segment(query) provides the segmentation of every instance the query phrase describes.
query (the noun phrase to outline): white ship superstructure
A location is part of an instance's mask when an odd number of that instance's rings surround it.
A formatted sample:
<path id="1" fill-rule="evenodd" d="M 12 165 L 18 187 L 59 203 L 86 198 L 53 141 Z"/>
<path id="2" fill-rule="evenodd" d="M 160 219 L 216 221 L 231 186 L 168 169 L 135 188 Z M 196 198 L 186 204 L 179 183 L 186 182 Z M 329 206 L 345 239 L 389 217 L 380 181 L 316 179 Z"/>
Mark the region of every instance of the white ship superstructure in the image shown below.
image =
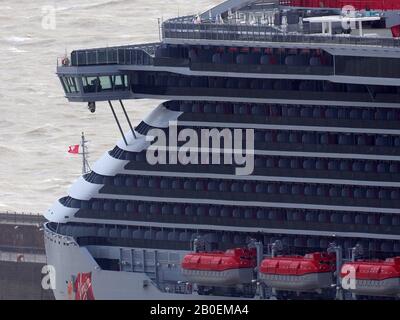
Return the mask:
<path id="1" fill-rule="evenodd" d="M 144 299 L 323 298 L 329 299 L 380 298 L 398 298 L 400 293 L 396 288 L 400 276 L 400 218 L 400 40 L 396 38 L 400 17 L 397 11 L 385 8 L 342 13 L 338 8 L 322 8 L 289 2 L 229 0 L 201 15 L 182 17 L 162 22 L 162 42 L 155 43 L 72 51 L 70 58 L 64 58 L 57 71 L 69 102 L 87 102 L 92 113 L 99 107 L 110 107 L 122 136 L 117 145 L 94 164 L 91 172 L 82 176 L 70 188 L 67 196 L 59 200 L 46 212 L 45 239 L 48 263 L 56 267 L 56 288 L 54 292 L 57 299 Z M 171 162 L 154 165 L 148 162 L 147 151 L 152 144 L 151 136 L 156 128 L 171 139 L 171 122 L 178 132 L 189 129 L 201 135 L 202 129 L 250 129 L 254 134 L 254 169 L 250 174 L 237 175 L 237 164 L 201 164 L 202 151 L 198 153 L 199 164 Z M 164 100 L 134 129 L 126 112 L 126 100 L 148 98 Z M 356 269 L 357 288 L 342 288 L 341 281 L 352 266 Z M 132 130 L 124 134 L 119 121 L 127 121 Z M 127 118 L 118 119 L 114 108 L 122 108 Z"/>

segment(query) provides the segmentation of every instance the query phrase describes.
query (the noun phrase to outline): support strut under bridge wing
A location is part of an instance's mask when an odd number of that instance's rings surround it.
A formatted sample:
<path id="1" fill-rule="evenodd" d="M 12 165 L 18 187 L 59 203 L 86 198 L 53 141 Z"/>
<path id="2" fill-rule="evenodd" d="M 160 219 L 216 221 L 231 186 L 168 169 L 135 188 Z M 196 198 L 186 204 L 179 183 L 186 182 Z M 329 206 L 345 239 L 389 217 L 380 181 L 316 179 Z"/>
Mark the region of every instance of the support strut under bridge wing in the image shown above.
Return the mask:
<path id="1" fill-rule="evenodd" d="M 122 100 L 119 100 L 121 106 L 125 116 L 130 128 L 133 135 L 136 140 L 136 137 L 137 139 L 136 134 L 133 127 L 128 115 L 125 108 L 123 103 Z"/>
<path id="2" fill-rule="evenodd" d="M 119 120 L 117 116 L 114 108 L 111 101 L 109 100 L 108 102 L 111 110 L 120 132 L 126 146 L 128 146 L 128 143 L 126 138 Z M 128 123 L 131 131 L 135 139 L 137 138 L 135 131 L 130 120 L 123 103 L 122 100 L 119 100 L 120 104 L 125 116 Z"/>

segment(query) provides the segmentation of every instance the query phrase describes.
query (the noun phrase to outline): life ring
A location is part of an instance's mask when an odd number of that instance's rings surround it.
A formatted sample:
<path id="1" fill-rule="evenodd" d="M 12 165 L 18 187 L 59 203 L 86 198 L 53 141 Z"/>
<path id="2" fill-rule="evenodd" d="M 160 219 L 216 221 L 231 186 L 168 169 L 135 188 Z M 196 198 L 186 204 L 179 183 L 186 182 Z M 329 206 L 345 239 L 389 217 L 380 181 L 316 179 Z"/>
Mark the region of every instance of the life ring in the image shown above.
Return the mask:
<path id="1" fill-rule="evenodd" d="M 17 262 L 24 262 L 24 256 L 25 255 L 21 254 L 17 256 Z"/>
<path id="2" fill-rule="evenodd" d="M 69 64 L 69 59 L 66 57 L 62 59 L 62 65 L 64 66 L 68 66 Z"/>

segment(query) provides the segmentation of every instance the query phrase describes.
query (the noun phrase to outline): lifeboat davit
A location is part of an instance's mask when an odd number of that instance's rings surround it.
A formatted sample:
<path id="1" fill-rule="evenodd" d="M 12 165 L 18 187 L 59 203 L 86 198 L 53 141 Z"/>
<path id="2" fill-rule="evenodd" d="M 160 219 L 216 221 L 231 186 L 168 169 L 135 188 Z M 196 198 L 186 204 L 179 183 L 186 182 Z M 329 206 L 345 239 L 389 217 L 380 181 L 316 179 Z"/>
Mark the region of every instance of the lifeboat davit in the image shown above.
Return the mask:
<path id="1" fill-rule="evenodd" d="M 192 253 L 188 254 L 184 257 L 181 265 L 183 274 L 189 282 L 202 285 L 215 286 L 232 286 L 249 283 L 253 280 L 253 273 L 257 263 L 256 260 L 256 249 L 237 248 L 235 249 L 231 249 L 224 252 L 219 251 L 215 252 L 206 252 Z"/>
<path id="2" fill-rule="evenodd" d="M 345 263 L 341 269 L 342 285 L 344 289 L 351 291 L 353 293 L 361 295 L 382 296 L 400 296 L 400 257 L 395 257 L 384 260 L 374 261 L 360 261 Z M 352 287 L 351 282 L 352 277 L 356 278 Z M 350 280 L 346 281 L 344 277 Z M 346 288 L 344 285 L 346 282 Z"/>
<path id="3" fill-rule="evenodd" d="M 302 292 L 308 292 L 319 291 L 325 288 L 329 288 L 333 282 L 333 274 L 335 270 L 335 255 L 326 253 L 317 252 L 301 256 L 284 256 L 264 259 L 261 264 L 260 269 L 260 279 L 268 286 L 278 290 Z"/>

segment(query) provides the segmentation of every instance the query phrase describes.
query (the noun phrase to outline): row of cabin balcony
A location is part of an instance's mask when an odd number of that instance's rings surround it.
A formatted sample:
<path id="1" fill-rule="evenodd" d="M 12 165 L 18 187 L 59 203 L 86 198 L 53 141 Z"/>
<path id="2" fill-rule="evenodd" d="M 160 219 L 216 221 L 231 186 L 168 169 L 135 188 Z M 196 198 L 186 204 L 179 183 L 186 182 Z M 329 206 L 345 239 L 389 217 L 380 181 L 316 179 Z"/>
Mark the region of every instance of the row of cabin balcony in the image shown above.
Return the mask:
<path id="1" fill-rule="evenodd" d="M 253 220 L 258 223 L 262 220 L 267 221 L 292 222 L 345 224 L 354 224 L 368 226 L 391 226 L 396 228 L 400 228 L 400 216 L 397 214 L 390 214 L 338 211 L 332 210 L 326 211 L 320 210 L 288 209 L 253 207 L 237 207 L 214 205 L 166 203 L 159 203 L 140 201 L 106 200 L 95 199 L 88 201 L 82 201 L 67 197 L 59 201 L 68 207 L 78 208 L 83 211 L 77 213 L 77 217 L 88 214 L 88 217 L 94 217 L 102 212 L 106 212 L 110 214 L 111 221 L 122 217 L 127 220 L 134 220 L 137 215 L 158 216 L 193 217 L 204 217 L 243 220 Z"/>
<path id="2" fill-rule="evenodd" d="M 291 66 L 332 66 L 332 56 L 322 50 L 316 49 L 295 49 L 273 48 L 225 47 L 209 46 L 204 47 L 194 46 L 183 46 L 163 45 L 158 47 L 155 53 L 155 60 L 164 58 L 171 59 L 181 59 L 190 61 L 192 63 L 236 64 L 243 65 L 275 65 L 277 64 Z"/>
<path id="3" fill-rule="evenodd" d="M 210 114 L 239 115 L 243 116 L 246 115 L 265 116 L 273 118 L 304 118 L 327 119 L 350 120 L 388 121 L 400 121 L 400 110 L 391 108 L 379 109 L 355 107 L 325 106 L 280 105 L 278 104 L 251 104 L 229 103 L 220 103 L 204 102 L 170 101 L 163 104 L 169 109 L 173 111 L 177 111 L 192 114 Z"/>
<path id="4" fill-rule="evenodd" d="M 377 103 L 390 103 L 392 104 L 400 102 L 400 86 L 393 86 L 350 84 L 335 83 L 328 81 L 315 80 L 281 79 L 266 79 L 244 78 L 201 76 L 187 76 L 169 73 L 140 71 L 132 74 L 131 82 L 133 93 L 145 95 L 184 97 L 196 96 L 199 101 L 204 97 L 215 97 L 271 99 L 309 100 L 318 101 L 322 100 L 335 101 L 344 101 Z"/>
<path id="5" fill-rule="evenodd" d="M 386 134 L 354 133 L 318 132 L 317 130 L 313 131 L 289 130 L 275 130 L 267 129 L 265 130 L 254 130 L 254 141 L 257 148 L 257 143 L 282 144 L 322 145 L 357 146 L 377 147 L 396 148 L 400 147 L 400 136 L 395 134 L 394 135 Z M 143 135 L 146 135 L 152 127 L 143 122 L 136 127 L 136 131 Z M 193 126 L 179 126 L 178 130 L 185 128 L 190 128 L 198 132 L 199 136 L 200 136 L 201 127 Z M 164 129 L 168 135 L 168 129 Z M 358 149 L 354 149 L 355 153 Z"/>
<path id="6" fill-rule="evenodd" d="M 397 150 L 393 150 L 393 147 L 400 147 L 400 135 L 361 133 L 344 133 L 311 131 L 291 130 L 273 130 L 268 129 L 264 130 L 254 130 L 254 141 L 256 149 L 262 149 L 269 146 L 278 146 L 289 147 L 297 149 L 300 143 L 304 149 L 308 146 L 312 146 L 317 148 L 320 146 L 324 147 L 328 146 L 343 147 L 350 146 L 351 152 L 358 152 L 362 153 L 363 151 L 374 152 L 378 154 L 382 153 L 389 154 L 398 154 Z M 148 125 L 142 121 L 136 128 L 137 132 L 146 136 L 153 127 Z M 179 131 L 184 128 L 189 128 L 195 130 L 200 135 L 201 127 L 195 126 L 185 126 L 178 127 Z M 164 129 L 168 136 L 168 129 Z M 343 152 L 346 150 L 340 150 Z"/>
<path id="7" fill-rule="evenodd" d="M 191 241 L 201 235 L 213 249 L 224 250 L 234 247 L 246 245 L 255 235 L 252 233 L 221 231 L 213 231 L 190 229 L 156 228 L 156 227 L 124 227 L 109 225 L 82 225 L 72 224 L 70 225 L 60 225 L 58 229 L 57 233 L 76 238 L 81 245 L 112 245 L 144 247 L 148 248 L 152 245 L 156 245 L 157 249 L 190 250 Z M 361 244 L 369 253 L 369 255 L 374 254 L 374 257 L 381 258 L 388 254 L 393 255 L 400 252 L 400 244 L 398 241 L 335 237 L 309 236 L 277 234 L 260 233 L 257 235 L 265 245 L 273 243 L 277 240 L 281 240 L 284 248 L 292 253 L 301 254 L 308 253 L 310 249 L 317 250 L 325 250 L 334 239 L 336 244 L 342 246 L 346 251 L 352 248 L 357 244 Z M 56 230 L 55 225 L 52 229 Z"/>
<path id="8" fill-rule="evenodd" d="M 251 73 L 275 73 L 294 74 L 333 75 L 398 78 L 400 74 L 400 59 L 396 58 L 376 57 L 344 56 L 333 56 L 325 51 L 320 49 L 257 48 L 241 47 L 195 46 L 164 45 L 157 48 L 154 61 L 154 65 L 171 66 L 189 66 L 191 70 L 200 71 L 217 71 Z"/>
<path id="9" fill-rule="evenodd" d="M 215 180 L 207 179 L 189 178 L 181 179 L 135 176 L 119 175 L 115 177 L 103 177 L 94 173 L 84 178 L 89 182 L 104 185 L 104 193 L 115 193 L 129 195 L 137 195 L 137 191 L 142 195 L 154 196 L 154 191 L 159 190 L 165 196 L 174 194 L 176 197 L 176 192 L 180 191 L 182 196 L 198 197 L 204 196 L 226 198 L 227 192 L 229 197 L 235 195 L 242 199 L 249 201 L 272 199 L 278 201 L 283 201 L 287 198 L 289 202 L 293 202 L 296 198 L 306 202 L 317 203 L 323 203 L 328 202 L 332 205 L 355 205 L 362 206 L 375 205 L 385 207 L 399 207 L 400 191 L 396 188 L 392 187 L 354 186 L 340 185 L 340 182 L 334 185 L 275 182 L 263 182 L 241 181 L 214 179 Z M 290 196 L 290 199 L 282 196 Z"/>
<path id="10" fill-rule="evenodd" d="M 62 202 L 71 206 L 90 213 L 93 217 L 95 212 L 99 213 L 102 212 L 115 213 L 112 219 L 117 218 L 119 214 L 124 216 L 127 220 L 135 218 L 135 215 L 172 216 L 210 217 L 215 218 L 246 220 L 255 220 L 256 224 L 259 220 L 289 222 L 325 223 L 340 224 L 348 224 L 384 226 L 389 226 L 400 228 L 400 216 L 396 214 L 366 213 L 360 212 L 348 212 L 331 210 L 327 211 L 319 210 L 288 209 L 253 207 L 236 207 L 216 205 L 209 204 L 209 205 L 196 204 L 196 205 L 172 203 L 159 203 L 140 201 L 106 200 L 95 199 L 88 201 L 82 201 L 69 198 L 68 201 L 65 197 Z"/>
<path id="11" fill-rule="evenodd" d="M 256 208 L 238 208 L 232 209 L 228 207 L 215 206 L 186 206 L 184 210 L 175 210 L 183 205 L 175 204 L 152 204 L 138 203 L 135 208 L 127 211 L 115 210 L 126 204 L 120 201 L 107 200 L 104 204 L 104 210 L 101 201 L 96 199 L 89 202 L 89 208 L 80 210 L 75 216 L 82 218 L 91 218 L 113 220 L 129 220 L 138 221 L 147 216 L 146 221 L 158 221 L 173 222 L 173 217 L 178 218 L 180 223 L 185 223 L 195 218 L 203 224 L 208 220 L 218 221 L 215 225 L 229 225 L 235 220 L 239 222 L 241 227 L 255 225 L 259 227 L 282 229 L 288 228 L 308 230 L 316 228 L 321 231 L 332 231 L 339 227 L 342 232 L 376 233 L 380 232 L 387 233 L 398 229 L 400 220 L 398 216 L 356 213 L 305 211 Z M 233 243 L 237 244 L 246 242 L 247 233 L 242 232 L 216 231 L 181 229 L 173 230 L 169 228 L 149 227 L 121 227 L 111 224 L 106 226 L 102 225 L 96 228 L 87 226 L 75 227 L 71 225 L 65 225 L 58 230 L 62 235 L 66 233 L 70 236 L 79 237 L 92 237 L 123 238 L 168 241 L 188 241 L 193 240 L 196 234 L 203 234 L 209 242 L 226 243 Z M 293 248 L 307 247 L 312 248 L 326 248 L 329 242 L 327 238 L 322 236 L 282 235 L 265 235 L 263 240 L 266 244 L 275 241 L 273 237 L 280 236 L 284 245 Z M 399 252 L 400 242 L 391 240 L 374 240 L 334 237 L 345 248 L 352 248 L 357 242 L 362 243 L 363 247 L 370 248 L 370 252 Z M 97 209 L 90 209 L 91 205 Z"/>
<path id="12" fill-rule="evenodd" d="M 266 79 L 239 78 L 203 76 L 188 76 L 159 72 L 160 73 L 139 72 L 134 74 L 132 81 L 134 85 L 141 85 L 159 87 L 202 88 L 240 89 L 267 90 L 307 91 L 343 92 L 366 93 L 377 93 L 400 94 L 400 87 L 392 86 L 382 87 L 384 86 L 368 86 L 356 84 L 344 84 L 318 80 Z"/>
<path id="13" fill-rule="evenodd" d="M 382 177 L 391 178 L 390 181 L 398 181 L 400 177 L 400 164 L 396 161 L 387 161 L 343 159 L 342 160 L 316 157 L 313 158 L 276 156 L 267 156 L 255 155 L 254 163 L 256 173 L 259 169 L 284 170 L 288 174 L 295 170 L 309 173 L 315 170 L 318 175 L 322 172 L 331 172 L 335 178 L 347 174 L 353 177 L 352 173 L 360 173 L 376 175 L 377 174 Z M 132 161 L 125 169 L 134 169 L 138 167 L 147 167 L 151 170 L 156 170 L 151 165 L 147 165 L 146 157 L 146 153 L 135 153 L 125 151 L 117 147 L 108 154 L 117 159 Z M 211 173 L 213 165 L 207 165 Z M 215 165 L 216 169 L 221 168 L 222 165 Z M 199 165 L 193 165 L 198 169 Z M 209 158 L 213 157 L 210 153 Z M 221 153 L 221 158 L 224 156 Z"/>

